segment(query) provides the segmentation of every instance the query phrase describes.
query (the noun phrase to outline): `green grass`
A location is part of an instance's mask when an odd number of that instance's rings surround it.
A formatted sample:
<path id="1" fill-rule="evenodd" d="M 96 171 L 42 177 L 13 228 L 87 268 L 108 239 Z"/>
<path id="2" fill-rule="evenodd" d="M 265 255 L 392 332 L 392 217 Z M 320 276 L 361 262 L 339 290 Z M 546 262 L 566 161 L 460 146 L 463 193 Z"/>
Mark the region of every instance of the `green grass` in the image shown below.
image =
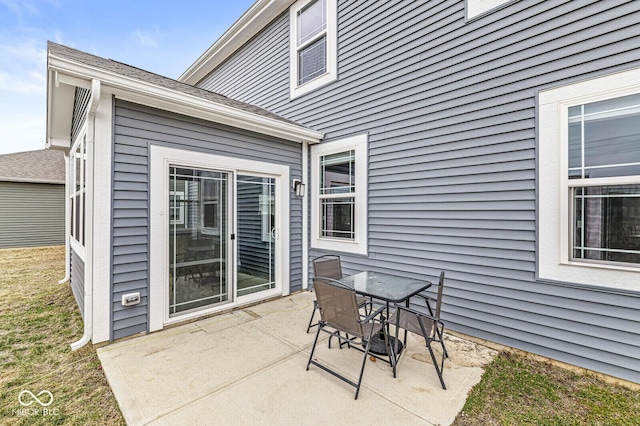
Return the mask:
<path id="1" fill-rule="evenodd" d="M 502 352 L 486 368 L 480 383 L 473 388 L 462 411 L 453 424 L 457 426 L 473 425 L 640 425 L 640 392 L 602 382 L 591 376 L 577 374 L 551 364 L 535 361 L 518 355 Z"/>
<path id="2" fill-rule="evenodd" d="M 69 286 L 56 283 L 64 274 L 64 248 L 56 247 L 7 250 L 0 250 L 0 387 L 0 424 L 19 425 L 57 424 L 88 425 L 123 425 L 124 421 L 103 372 L 94 348 L 90 344 L 73 353 L 68 345 L 82 337 L 83 323 Z M 600 382 L 593 377 L 578 375 L 563 369 L 512 354 L 501 353 L 487 367 L 480 383 L 473 388 L 463 410 L 454 422 L 455 426 L 478 425 L 640 425 L 640 393 Z M 42 407 L 32 404 L 41 410 L 38 415 L 20 415 L 18 397 L 24 389 L 36 394 L 47 389 L 55 398 L 48 408 L 54 414 L 43 416 Z"/>
<path id="3" fill-rule="evenodd" d="M 64 247 L 0 250 L 0 376 L 0 424 L 18 425 L 59 424 L 86 425 L 90 424 L 113 425 L 123 425 L 124 421 L 103 372 L 95 350 L 90 343 L 76 352 L 71 351 L 69 344 L 80 338 L 83 333 L 83 323 L 69 285 L 60 285 L 56 282 L 64 276 Z M 17 399 L 24 389 L 36 395 L 47 389 L 53 396 L 53 403 L 45 408 L 41 406 L 26 394 L 23 403 L 34 402 L 27 407 L 23 407 Z M 45 403 L 49 396 L 42 394 L 40 399 Z"/>

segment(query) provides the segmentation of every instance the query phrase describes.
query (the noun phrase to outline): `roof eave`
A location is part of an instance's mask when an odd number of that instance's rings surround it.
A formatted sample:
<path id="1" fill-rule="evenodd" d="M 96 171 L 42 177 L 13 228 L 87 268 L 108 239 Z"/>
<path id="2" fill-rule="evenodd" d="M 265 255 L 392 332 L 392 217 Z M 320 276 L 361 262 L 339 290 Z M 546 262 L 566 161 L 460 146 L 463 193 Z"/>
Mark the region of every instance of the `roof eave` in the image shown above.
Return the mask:
<path id="1" fill-rule="evenodd" d="M 178 81 L 196 85 L 218 66 L 283 12 L 288 9 L 295 0 L 258 0 L 204 53 L 179 77 Z"/>
<path id="2" fill-rule="evenodd" d="M 101 81 L 103 88 L 108 86 L 118 98 L 135 102 L 177 113 L 216 122 L 238 128 L 297 142 L 317 143 L 324 137 L 323 133 L 294 124 L 228 106 L 209 100 L 108 71 L 54 55 L 49 55 L 49 70 L 61 81 L 67 81 L 76 86 L 79 80 L 87 82 L 94 78 Z"/>

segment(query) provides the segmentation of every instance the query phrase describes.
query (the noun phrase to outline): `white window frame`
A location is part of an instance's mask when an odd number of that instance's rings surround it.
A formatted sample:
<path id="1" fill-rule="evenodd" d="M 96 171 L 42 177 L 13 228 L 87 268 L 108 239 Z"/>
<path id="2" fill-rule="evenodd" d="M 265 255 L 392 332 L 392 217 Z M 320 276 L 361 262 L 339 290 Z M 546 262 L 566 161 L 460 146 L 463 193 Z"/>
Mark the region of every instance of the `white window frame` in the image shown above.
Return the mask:
<path id="1" fill-rule="evenodd" d="M 173 212 L 173 216 L 170 215 L 170 224 L 175 224 L 184 225 L 185 223 L 184 205 L 185 191 L 170 191 L 170 197 L 174 197 L 174 199 L 180 204 L 176 205 L 170 206 L 169 210 Z M 186 187 L 187 182 L 185 182 Z"/>
<path id="2" fill-rule="evenodd" d="M 570 184 L 568 177 L 568 107 L 634 94 L 640 92 L 640 68 L 588 80 L 539 92 L 538 99 L 538 160 L 538 278 L 556 281 L 579 283 L 619 289 L 640 290 L 640 268 L 617 263 L 593 263 L 570 258 L 571 218 Z M 589 179 L 593 185 L 604 185 L 626 183 L 639 183 L 638 177 Z"/>
<path id="3" fill-rule="evenodd" d="M 467 20 L 473 19 L 475 17 L 493 9 L 495 9 L 504 4 L 515 0 L 467 0 L 466 8 L 467 14 Z"/>
<path id="4" fill-rule="evenodd" d="M 311 244 L 312 248 L 350 253 L 355 254 L 367 255 L 368 251 L 368 210 L 367 206 L 368 196 L 367 178 L 368 174 L 368 134 L 362 134 L 316 145 L 311 147 L 311 173 L 312 193 Z M 353 195 L 355 199 L 354 213 L 355 225 L 355 237 L 353 241 L 336 238 L 321 237 L 322 213 L 320 191 L 320 157 L 351 150 L 355 150 L 355 191 Z"/>
<path id="5" fill-rule="evenodd" d="M 297 0 L 290 8 L 290 98 L 292 99 L 317 89 L 333 81 L 337 80 L 337 0 L 321 0 L 326 2 L 327 10 L 327 25 L 322 34 L 326 34 L 326 73 L 314 79 L 299 85 L 298 82 L 298 51 L 314 41 L 318 39 L 318 36 L 313 38 L 304 43 L 299 47 L 297 45 L 297 13 L 315 0 Z"/>
<path id="6" fill-rule="evenodd" d="M 86 149 L 86 124 L 70 151 L 69 169 L 71 174 L 70 185 L 72 186 L 69 192 L 71 211 L 71 218 L 70 241 L 76 252 L 83 251 L 86 243 L 85 238 L 85 202 L 87 185 L 86 178 L 87 156 Z M 78 170 L 78 162 L 80 166 Z M 80 185 L 78 189 L 78 181 Z"/>

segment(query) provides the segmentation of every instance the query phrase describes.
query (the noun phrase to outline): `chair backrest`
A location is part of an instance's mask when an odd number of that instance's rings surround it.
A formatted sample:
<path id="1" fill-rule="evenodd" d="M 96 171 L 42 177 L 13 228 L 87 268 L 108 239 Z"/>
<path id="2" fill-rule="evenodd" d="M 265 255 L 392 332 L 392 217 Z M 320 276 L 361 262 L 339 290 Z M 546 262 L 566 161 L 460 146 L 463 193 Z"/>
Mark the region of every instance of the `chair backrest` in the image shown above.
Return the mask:
<path id="1" fill-rule="evenodd" d="M 338 280 L 343 277 L 341 264 L 340 257 L 335 255 L 325 255 L 314 259 L 312 262 L 313 266 L 314 277 L 323 277 L 332 278 Z"/>
<path id="2" fill-rule="evenodd" d="M 321 314 L 321 319 L 330 326 L 338 330 L 359 338 L 363 338 L 363 332 L 355 291 L 338 282 L 329 278 L 319 277 L 314 279 L 314 286 L 316 293 L 316 298 Z"/>
<path id="3" fill-rule="evenodd" d="M 439 286 L 438 286 L 436 302 L 435 315 L 436 318 L 440 319 L 441 306 L 442 302 L 445 273 L 444 271 L 441 271 L 439 281 Z"/>

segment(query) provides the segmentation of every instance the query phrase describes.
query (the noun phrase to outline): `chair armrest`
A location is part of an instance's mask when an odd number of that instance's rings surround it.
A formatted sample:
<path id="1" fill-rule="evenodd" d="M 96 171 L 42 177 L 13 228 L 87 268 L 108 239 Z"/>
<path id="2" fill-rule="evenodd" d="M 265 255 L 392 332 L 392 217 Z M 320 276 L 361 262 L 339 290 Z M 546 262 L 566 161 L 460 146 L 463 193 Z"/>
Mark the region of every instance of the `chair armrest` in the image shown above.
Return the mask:
<path id="1" fill-rule="evenodd" d="M 393 306 L 398 310 L 403 310 L 426 318 L 435 321 L 442 323 L 442 321 L 435 317 L 430 315 L 427 313 L 410 308 L 403 305 L 397 304 Z"/>
<path id="2" fill-rule="evenodd" d="M 364 324 L 369 322 L 381 313 L 387 308 L 383 306 L 379 308 L 374 312 L 373 312 L 366 317 L 359 321 L 363 324 Z"/>
<path id="3" fill-rule="evenodd" d="M 416 296 L 421 297 L 427 301 L 431 300 L 434 301 L 437 300 L 434 298 L 429 294 L 425 291 L 423 291 L 417 294 L 416 295 Z"/>
<path id="4" fill-rule="evenodd" d="M 433 340 L 442 340 L 442 335 L 444 331 L 444 325 L 443 321 L 433 316 L 428 314 L 399 304 L 395 304 L 396 310 L 396 316 L 400 310 L 406 311 L 415 315 L 419 317 L 422 317 L 433 323 L 433 328 L 439 338 L 432 337 Z M 395 320 L 399 321 L 398 315 Z M 396 322 L 397 326 L 398 322 Z"/>

